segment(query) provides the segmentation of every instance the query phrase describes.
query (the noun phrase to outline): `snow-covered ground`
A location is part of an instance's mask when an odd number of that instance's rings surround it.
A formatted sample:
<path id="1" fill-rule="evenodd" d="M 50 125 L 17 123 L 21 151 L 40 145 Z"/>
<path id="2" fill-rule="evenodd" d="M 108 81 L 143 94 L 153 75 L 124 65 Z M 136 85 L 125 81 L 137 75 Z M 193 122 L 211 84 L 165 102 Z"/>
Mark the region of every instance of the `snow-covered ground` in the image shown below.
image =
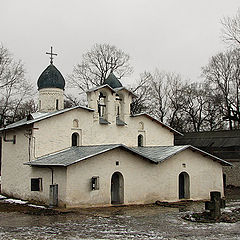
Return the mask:
<path id="1" fill-rule="evenodd" d="M 0 202 L 3 202 L 12 204 L 16 204 L 25 205 L 31 207 L 42 208 L 46 208 L 45 206 L 37 205 L 28 203 L 28 201 L 26 201 L 18 199 L 7 198 L 6 196 L 0 194 Z"/>

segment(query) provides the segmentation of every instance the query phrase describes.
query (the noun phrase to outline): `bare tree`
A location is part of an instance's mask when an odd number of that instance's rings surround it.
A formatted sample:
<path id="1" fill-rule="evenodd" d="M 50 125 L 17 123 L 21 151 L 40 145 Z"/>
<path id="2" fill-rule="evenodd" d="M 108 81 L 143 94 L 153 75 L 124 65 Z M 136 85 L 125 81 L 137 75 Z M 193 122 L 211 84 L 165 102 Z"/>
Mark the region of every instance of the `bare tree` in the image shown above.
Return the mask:
<path id="1" fill-rule="evenodd" d="M 223 41 L 232 46 L 236 47 L 240 47 L 240 9 L 238 9 L 237 14 L 233 17 L 224 17 L 221 22 L 223 27 L 222 30 L 222 35 Z"/>
<path id="2" fill-rule="evenodd" d="M 11 122 L 19 119 L 22 114 L 19 115 L 20 111 L 20 108 L 27 110 L 23 103 L 29 101 L 32 95 L 32 85 L 26 80 L 25 75 L 25 71 L 23 65 L 20 61 L 15 61 L 10 53 L 7 49 L 0 45 L 0 111 L 1 119 L 6 118 Z"/>
<path id="3" fill-rule="evenodd" d="M 147 103 L 149 99 L 150 80 L 151 76 L 148 72 L 144 72 L 143 74 L 140 74 L 140 80 L 135 83 L 131 88 L 132 92 L 134 92 L 137 96 L 137 97 L 133 99 L 133 101 L 131 105 L 131 114 L 136 114 L 144 112 L 148 112 Z"/>
<path id="4" fill-rule="evenodd" d="M 81 63 L 74 66 L 73 73 L 69 77 L 70 86 L 76 88 L 80 89 L 81 91 L 85 91 L 95 86 L 102 85 L 104 81 L 108 76 L 110 72 L 114 72 L 117 78 L 119 79 L 132 73 L 132 68 L 129 62 L 130 57 L 120 49 L 114 46 L 107 44 L 95 44 L 91 50 L 82 55 L 83 59 Z"/>
<path id="5" fill-rule="evenodd" d="M 20 62 L 22 61 L 15 61 L 9 51 L 1 45 L 0 46 L 0 89 L 1 89 L 9 85 L 13 84 L 22 80 L 24 76 L 24 71 L 23 64 Z"/>
<path id="6" fill-rule="evenodd" d="M 180 119 L 180 108 L 182 107 L 181 103 L 182 93 L 181 89 L 182 87 L 181 76 L 178 74 L 168 72 L 160 71 L 156 68 L 155 71 L 151 72 L 146 71 L 140 75 L 140 80 L 137 85 L 133 91 L 137 92 L 138 98 L 134 100 L 133 106 L 135 106 L 134 110 L 138 113 L 142 111 L 148 112 L 161 121 L 173 125 L 177 123 Z"/>
<path id="7" fill-rule="evenodd" d="M 227 53 L 220 53 L 212 57 L 208 65 L 203 68 L 203 75 L 208 83 L 211 89 L 216 96 L 221 96 L 222 101 L 223 115 L 223 119 L 228 121 L 229 125 L 229 129 L 239 128 L 240 118 L 239 100 L 240 96 L 239 97 L 240 89 L 240 50 L 236 49 L 225 52 Z"/>
<path id="8" fill-rule="evenodd" d="M 168 80 L 169 88 L 168 96 L 169 100 L 169 104 L 168 109 L 169 107 L 169 112 L 167 122 L 169 125 L 179 131 L 184 131 L 185 127 L 182 108 L 183 108 L 184 102 L 184 91 L 182 91 L 183 87 L 186 83 L 184 83 L 180 75 L 174 73 L 170 73 Z"/>

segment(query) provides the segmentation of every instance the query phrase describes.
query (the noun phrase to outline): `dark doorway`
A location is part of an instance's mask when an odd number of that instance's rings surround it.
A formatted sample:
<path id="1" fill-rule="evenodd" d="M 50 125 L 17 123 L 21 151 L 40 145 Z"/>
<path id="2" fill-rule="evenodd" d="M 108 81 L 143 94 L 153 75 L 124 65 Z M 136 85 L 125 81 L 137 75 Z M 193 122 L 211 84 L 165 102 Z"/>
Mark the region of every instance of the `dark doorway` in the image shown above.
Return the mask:
<path id="1" fill-rule="evenodd" d="M 189 199 L 190 197 L 190 186 L 189 175 L 185 172 L 181 172 L 179 175 L 179 199 Z"/>
<path id="2" fill-rule="evenodd" d="M 120 204 L 124 203 L 124 182 L 122 174 L 120 172 L 116 172 L 112 175 L 111 182 L 111 204 Z"/>
<path id="3" fill-rule="evenodd" d="M 227 178 L 226 180 L 226 174 L 223 174 L 223 186 L 225 191 L 226 186 L 226 182 Z"/>

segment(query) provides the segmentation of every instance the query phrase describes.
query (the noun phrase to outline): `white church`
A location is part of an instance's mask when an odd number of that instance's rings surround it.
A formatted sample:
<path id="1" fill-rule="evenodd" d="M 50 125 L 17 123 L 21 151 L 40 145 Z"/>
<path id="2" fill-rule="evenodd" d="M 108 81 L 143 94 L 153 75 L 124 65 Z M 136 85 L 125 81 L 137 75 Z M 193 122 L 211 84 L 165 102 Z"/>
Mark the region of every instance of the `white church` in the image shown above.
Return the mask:
<path id="1" fill-rule="evenodd" d="M 88 106 L 78 106 L 64 109 L 64 93 L 65 81 L 59 70 L 51 62 L 50 65 L 43 71 L 38 80 L 39 102 L 39 110 L 26 118 L 0 129 L 2 140 L 2 186 L 1 193 L 9 196 L 26 200 L 30 200 L 61 207 L 81 207 L 141 204 L 153 203 L 157 200 L 171 202 L 185 200 L 201 200 L 210 199 L 210 191 L 220 191 L 223 198 L 223 177 L 222 166 L 230 166 L 228 162 L 188 145 L 182 146 L 174 146 L 174 134 L 182 134 L 145 113 L 130 115 L 130 105 L 135 95 L 124 87 L 118 79 L 111 72 L 103 86 L 96 87 L 87 91 Z"/>

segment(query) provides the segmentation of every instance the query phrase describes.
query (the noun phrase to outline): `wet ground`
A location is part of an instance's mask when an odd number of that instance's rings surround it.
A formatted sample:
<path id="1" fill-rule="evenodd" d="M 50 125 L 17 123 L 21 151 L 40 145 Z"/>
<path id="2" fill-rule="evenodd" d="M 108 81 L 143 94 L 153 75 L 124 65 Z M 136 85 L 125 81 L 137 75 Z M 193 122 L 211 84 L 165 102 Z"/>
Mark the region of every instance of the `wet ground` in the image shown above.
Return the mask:
<path id="1" fill-rule="evenodd" d="M 37 214 L 42 212 L 35 209 L 31 211 L 31 207 L 13 205 L 4 203 L 0 203 L 0 239 L 71 239 L 69 240 L 79 239 L 171 239 L 240 239 L 240 222 L 234 223 L 197 223 L 185 221 L 181 217 L 189 211 L 201 211 L 204 207 L 204 203 L 190 203 L 185 206 L 177 207 L 165 207 L 153 205 L 145 206 L 117 207 L 79 210 L 60 214 L 43 214 Z M 240 190 L 234 190 L 230 189 L 228 193 L 228 208 L 235 207 L 240 207 Z"/>

